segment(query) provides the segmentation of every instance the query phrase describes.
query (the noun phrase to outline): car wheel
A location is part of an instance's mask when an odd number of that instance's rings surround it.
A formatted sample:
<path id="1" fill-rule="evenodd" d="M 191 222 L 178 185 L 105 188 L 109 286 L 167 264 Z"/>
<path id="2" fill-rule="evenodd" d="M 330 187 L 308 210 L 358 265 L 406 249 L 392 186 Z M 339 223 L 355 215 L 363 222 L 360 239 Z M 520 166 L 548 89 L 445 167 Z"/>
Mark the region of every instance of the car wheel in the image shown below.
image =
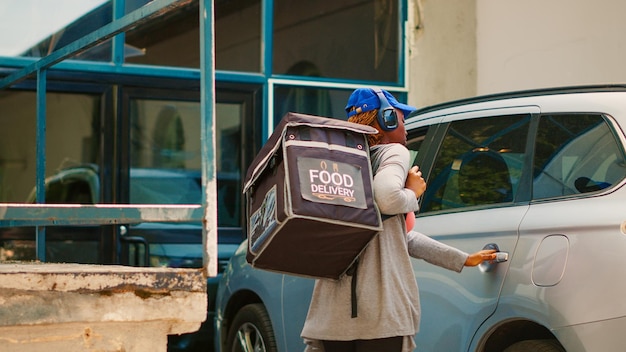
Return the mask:
<path id="1" fill-rule="evenodd" d="M 562 346 L 555 340 L 525 340 L 516 343 L 510 346 L 503 351 L 505 352 L 565 352 Z"/>
<path id="2" fill-rule="evenodd" d="M 238 311 L 234 318 L 228 334 L 228 343 L 226 351 L 235 352 L 277 352 L 275 339 L 269 316 L 266 310 L 262 304 L 251 304 L 245 306 Z"/>

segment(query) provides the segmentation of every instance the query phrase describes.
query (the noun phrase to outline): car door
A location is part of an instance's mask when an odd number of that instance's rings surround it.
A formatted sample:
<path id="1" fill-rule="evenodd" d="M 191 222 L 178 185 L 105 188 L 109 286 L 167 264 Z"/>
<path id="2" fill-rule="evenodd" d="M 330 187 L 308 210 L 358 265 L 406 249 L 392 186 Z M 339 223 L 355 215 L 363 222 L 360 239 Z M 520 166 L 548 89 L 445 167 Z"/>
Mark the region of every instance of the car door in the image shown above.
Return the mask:
<path id="1" fill-rule="evenodd" d="M 568 351 L 590 351 L 611 350 L 610 346 L 616 346 L 623 343 L 623 337 L 607 328 L 590 329 L 585 323 L 611 321 L 626 315 L 626 309 L 620 304 L 626 291 L 626 283 L 618 278 L 625 263 L 623 254 L 626 249 L 623 230 L 625 213 L 623 180 L 626 175 L 625 155 L 619 137 L 622 131 L 616 131 L 608 115 L 596 113 L 553 113 L 540 115 L 533 166 L 533 199 L 529 210 L 520 227 L 519 255 L 512 264 L 521 269 L 512 271 L 502 292 L 502 298 L 515 303 L 523 311 L 533 312 L 531 318 L 552 329 Z M 580 331 L 579 339 L 564 338 L 568 329 Z"/>
<path id="2" fill-rule="evenodd" d="M 417 159 L 427 175 L 427 189 L 421 200 L 421 207 L 413 229 L 470 254 L 489 246 L 513 254 L 518 238 L 518 227 L 528 208 L 528 185 L 524 182 L 525 168 L 529 161 L 527 144 L 529 128 L 532 114 L 538 112 L 535 107 L 489 110 L 443 116 L 435 137 L 419 145 Z M 418 348 L 425 351 L 466 351 L 479 327 L 496 309 L 500 292 L 508 267 L 508 263 L 482 264 L 478 267 L 467 267 L 458 273 L 434 266 L 418 259 L 413 259 L 413 265 L 420 292 L 422 313 L 420 330 L 416 337 Z M 408 148 L 415 149 L 410 143 Z"/>

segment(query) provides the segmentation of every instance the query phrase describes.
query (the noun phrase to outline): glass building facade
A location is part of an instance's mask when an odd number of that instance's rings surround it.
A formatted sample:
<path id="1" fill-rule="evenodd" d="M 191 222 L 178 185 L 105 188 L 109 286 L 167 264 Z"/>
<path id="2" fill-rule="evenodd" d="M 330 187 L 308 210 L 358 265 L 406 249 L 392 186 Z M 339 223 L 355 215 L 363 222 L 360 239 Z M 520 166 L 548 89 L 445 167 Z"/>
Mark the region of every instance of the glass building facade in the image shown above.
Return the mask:
<path id="1" fill-rule="evenodd" d="M 47 66 L 1 87 L 0 94 L 0 204 L 200 204 L 204 210 L 203 196 L 177 199 L 171 195 L 157 198 L 144 195 L 169 187 L 177 176 L 188 178 L 190 190 L 202 188 L 203 158 L 214 159 L 218 240 L 236 243 L 243 238 L 245 220 L 241 186 L 248 165 L 280 119 L 288 111 L 345 119 L 344 105 L 353 88 L 378 85 L 391 91 L 401 100 L 406 100 L 405 63 L 406 0 L 217 0 L 204 2 L 196 0 L 70 0 L 53 2 L 17 1 L 0 14 L 6 33 L 0 36 L 0 85 L 12 74 L 41 63 L 86 39 L 92 43 Z M 48 260 L 136 264 L 144 248 L 123 241 L 128 228 L 104 221 L 89 226 L 96 255 L 73 258 L 46 250 Z M 0 230 L 0 260 L 35 259 L 33 247 L 17 240 L 35 240 L 36 226 L 5 226 L 18 221 L 7 216 Z M 51 208 L 47 211 L 56 214 L 57 223 L 75 229 L 88 220 L 69 217 L 67 210 Z M 203 104 L 210 104 L 214 140 L 201 139 Z M 213 16 L 211 32 L 203 26 L 207 3 Z M 48 226 L 47 242 L 55 240 L 57 226 Z M 214 92 L 212 102 L 202 93 L 207 91 Z M 201 79 L 205 71 L 213 74 L 207 81 Z M 141 259 L 144 266 L 153 259 Z"/>

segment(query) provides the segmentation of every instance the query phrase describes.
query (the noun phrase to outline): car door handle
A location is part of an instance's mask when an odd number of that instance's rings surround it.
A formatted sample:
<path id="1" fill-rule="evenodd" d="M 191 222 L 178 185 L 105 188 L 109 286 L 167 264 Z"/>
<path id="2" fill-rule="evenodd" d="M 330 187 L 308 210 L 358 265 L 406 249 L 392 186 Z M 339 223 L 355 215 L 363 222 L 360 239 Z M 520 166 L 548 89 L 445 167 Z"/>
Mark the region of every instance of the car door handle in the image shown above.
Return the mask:
<path id="1" fill-rule="evenodd" d="M 483 272 L 489 272 L 493 270 L 498 263 L 507 262 L 509 258 L 509 253 L 501 251 L 500 250 L 497 244 L 493 243 L 489 243 L 482 248 L 485 250 L 496 250 L 496 258 L 490 261 L 486 261 L 482 263 L 477 267 Z"/>
<path id="2" fill-rule="evenodd" d="M 508 261 L 509 255 L 509 253 L 507 252 L 496 252 L 496 257 L 494 261 L 497 263 L 505 262 Z"/>

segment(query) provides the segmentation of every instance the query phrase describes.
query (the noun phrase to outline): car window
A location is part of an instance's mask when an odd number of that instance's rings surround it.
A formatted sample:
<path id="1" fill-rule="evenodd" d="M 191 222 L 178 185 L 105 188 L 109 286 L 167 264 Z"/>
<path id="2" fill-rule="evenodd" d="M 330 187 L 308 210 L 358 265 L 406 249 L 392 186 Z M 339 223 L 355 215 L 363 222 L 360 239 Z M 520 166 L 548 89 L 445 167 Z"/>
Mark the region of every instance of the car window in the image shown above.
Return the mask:
<path id="1" fill-rule="evenodd" d="M 625 177 L 626 173 L 624 154 L 607 121 L 600 114 L 565 114 L 561 115 L 545 115 L 540 117 L 533 166 L 533 199 L 541 199 L 566 196 L 598 191 L 614 185 Z"/>
<path id="2" fill-rule="evenodd" d="M 407 147 L 410 153 L 411 162 L 412 166 L 417 164 L 417 156 L 421 148 L 429 130 L 429 126 L 423 127 L 409 131 L 409 134 L 407 140 Z"/>
<path id="3" fill-rule="evenodd" d="M 506 115 L 454 121 L 449 124 L 441 146 L 436 156 L 428 181 L 428 186 L 422 201 L 421 213 L 433 211 L 455 209 L 481 205 L 489 205 L 512 202 L 515 198 L 521 176 L 525 155 L 530 115 Z"/>

